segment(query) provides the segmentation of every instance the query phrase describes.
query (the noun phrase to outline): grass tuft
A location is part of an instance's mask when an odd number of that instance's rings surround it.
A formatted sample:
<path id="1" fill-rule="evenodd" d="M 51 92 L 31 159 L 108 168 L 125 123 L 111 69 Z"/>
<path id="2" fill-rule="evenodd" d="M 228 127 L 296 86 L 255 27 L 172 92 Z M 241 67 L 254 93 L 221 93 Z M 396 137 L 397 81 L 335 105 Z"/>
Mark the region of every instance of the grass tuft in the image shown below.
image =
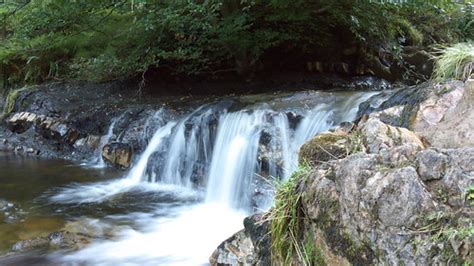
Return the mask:
<path id="1" fill-rule="evenodd" d="M 435 64 L 433 75 L 433 80 L 437 82 L 441 82 L 450 79 L 456 79 L 464 81 L 471 77 L 473 75 L 474 67 L 474 43 L 470 42 L 463 43 L 459 43 L 449 47 L 442 48 L 437 50 L 438 55 L 434 56 Z"/>
<path id="2" fill-rule="evenodd" d="M 299 182 L 304 182 L 309 176 L 310 172 L 310 167 L 306 165 L 302 165 L 288 180 L 277 185 L 277 192 L 275 198 L 275 207 L 270 211 L 269 218 L 271 226 L 272 250 L 272 254 L 273 260 L 281 262 L 285 265 L 292 265 L 295 255 L 303 265 L 311 265 L 311 254 L 307 254 L 308 251 L 312 253 L 316 249 L 310 248 L 307 244 L 303 246 L 299 243 L 304 232 L 303 225 L 305 215 L 303 211 L 301 201 L 303 196 L 297 191 Z"/>

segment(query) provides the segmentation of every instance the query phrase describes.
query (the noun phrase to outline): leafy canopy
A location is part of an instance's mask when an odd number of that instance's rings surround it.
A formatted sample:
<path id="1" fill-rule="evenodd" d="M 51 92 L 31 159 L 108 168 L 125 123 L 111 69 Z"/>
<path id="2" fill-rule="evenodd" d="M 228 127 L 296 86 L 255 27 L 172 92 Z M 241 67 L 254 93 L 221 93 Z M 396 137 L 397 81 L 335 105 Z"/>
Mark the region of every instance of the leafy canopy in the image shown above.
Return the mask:
<path id="1" fill-rule="evenodd" d="M 226 72 L 251 73 L 276 60 L 289 61 L 304 57 L 313 58 L 321 57 L 321 49 L 344 43 L 349 43 L 375 53 L 377 47 L 384 46 L 394 53 L 405 45 L 429 45 L 435 43 L 449 43 L 472 38 L 474 25 L 472 14 L 472 5 L 441 1 L 297 0 L 293 1 L 281 0 L 132 0 L 113 1 L 109 0 L 4 0 L 0 5 L 0 75 L 3 85 L 28 82 L 33 83 L 56 79 L 75 79 L 101 81 L 133 77 L 153 68 L 181 75 L 218 75 Z"/>

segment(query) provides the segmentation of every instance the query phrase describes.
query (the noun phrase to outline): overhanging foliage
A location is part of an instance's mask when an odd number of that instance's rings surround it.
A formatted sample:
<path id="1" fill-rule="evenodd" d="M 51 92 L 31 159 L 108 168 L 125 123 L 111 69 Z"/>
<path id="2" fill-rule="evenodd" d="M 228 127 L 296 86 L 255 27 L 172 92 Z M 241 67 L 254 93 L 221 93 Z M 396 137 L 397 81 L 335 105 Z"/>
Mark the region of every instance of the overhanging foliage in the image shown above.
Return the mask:
<path id="1" fill-rule="evenodd" d="M 294 1 L 278 0 L 189 0 L 172 1 L 132 0 L 113 1 L 101 0 L 92 1 L 48 0 L 5 0 L 0 6 L 1 29 L 0 34 L 0 71 L 4 85 L 28 82 L 33 83 L 56 79 L 78 79 L 100 81 L 133 77 L 147 70 L 151 67 L 165 70 L 172 74 L 199 75 L 215 75 L 226 72 L 235 72 L 246 75 L 275 62 L 275 53 L 280 61 L 296 61 L 300 57 L 314 58 L 325 57 L 320 51 L 332 46 L 336 51 L 341 43 L 348 43 L 369 53 L 378 54 L 378 46 L 396 54 L 404 45 L 427 45 L 435 43 L 449 43 L 473 37 L 472 5 L 455 4 L 448 1 L 410 1 L 298 0 Z"/>

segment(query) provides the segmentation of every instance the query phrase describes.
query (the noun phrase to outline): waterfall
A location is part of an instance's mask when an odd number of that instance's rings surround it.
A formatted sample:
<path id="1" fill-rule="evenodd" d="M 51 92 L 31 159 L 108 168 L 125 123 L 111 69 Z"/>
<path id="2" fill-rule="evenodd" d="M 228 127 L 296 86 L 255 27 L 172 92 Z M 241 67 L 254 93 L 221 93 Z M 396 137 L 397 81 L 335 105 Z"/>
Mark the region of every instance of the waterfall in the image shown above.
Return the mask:
<path id="1" fill-rule="evenodd" d="M 144 152 L 143 152 L 135 166 L 131 169 L 127 176 L 127 179 L 130 180 L 130 183 L 135 184 L 139 183 L 143 179 L 145 172 L 146 168 L 150 157 L 157 149 L 162 143 L 164 139 L 170 135 L 172 129 L 176 123 L 174 122 L 168 122 L 166 125 L 157 129 L 147 146 Z"/>
<path id="2" fill-rule="evenodd" d="M 110 124 L 108 129 L 106 135 L 102 136 L 100 139 L 99 147 L 98 148 L 96 158 L 97 156 L 96 164 L 94 167 L 100 168 L 104 168 L 106 165 L 103 159 L 102 155 L 102 151 L 105 145 L 109 142 L 113 135 L 113 131 L 116 124 L 119 120 L 120 118 L 121 117 L 112 119 L 111 124 Z"/>
<path id="3" fill-rule="evenodd" d="M 206 197 L 206 201 L 211 202 L 218 202 L 236 208 L 249 206 L 249 199 L 248 195 L 257 162 L 257 157 L 258 145 L 262 126 L 266 112 L 261 110 L 256 110 L 251 113 L 244 111 L 224 114 L 219 120 L 219 126 L 210 168 L 208 179 L 208 187 Z"/>
<path id="4" fill-rule="evenodd" d="M 168 184 L 178 185 L 187 187 L 191 187 L 192 183 L 191 179 L 199 161 L 208 162 L 208 151 L 210 144 L 210 122 L 213 114 L 212 109 L 208 109 L 200 115 L 199 112 L 205 108 L 201 107 L 180 121 L 173 131 L 171 141 L 168 150 L 163 170 L 161 174 L 161 182 Z M 192 129 L 186 134 L 188 124 Z"/>
<path id="5" fill-rule="evenodd" d="M 242 228 L 242 219 L 257 210 L 265 210 L 272 206 L 274 189 L 272 179 L 285 180 L 297 169 L 299 148 L 307 141 L 320 132 L 328 130 L 342 122 L 354 120 L 360 103 L 368 99 L 377 92 L 342 93 L 338 92 L 305 92 L 286 95 L 248 97 L 244 99 L 236 97 L 229 100 L 205 105 L 185 114 L 170 109 L 170 113 L 163 109 L 153 114 L 149 113 L 139 121 L 134 121 L 134 125 L 145 125 L 142 133 L 138 133 L 137 143 L 147 144 L 143 153 L 134 160 L 133 167 L 124 178 L 92 184 L 67 186 L 50 199 L 56 203 L 94 203 L 107 201 L 121 193 L 127 201 L 132 197 L 146 201 L 146 206 L 153 208 L 151 212 L 120 215 L 129 217 L 125 229 L 111 240 L 98 241 L 79 251 L 65 256 L 59 252 L 62 261 L 77 264 L 119 264 L 125 261 L 135 264 L 176 265 L 206 265 L 209 254 L 225 239 Z M 153 200 L 149 192 L 158 197 Z M 157 128 L 150 139 L 150 133 Z"/>
<path id="6" fill-rule="evenodd" d="M 316 93 L 304 95 L 311 98 L 314 103 L 311 109 L 307 103 L 302 104 L 297 100 L 289 101 L 280 107 L 265 103 L 259 103 L 230 112 L 228 106 L 224 108 L 216 108 L 217 105 L 204 105 L 182 118 L 169 122 L 154 133 L 145 150 L 127 176 L 131 183 L 135 184 L 143 180 L 147 170 L 153 178 L 149 181 L 181 186 L 189 188 L 206 185 L 205 202 L 219 203 L 232 208 L 250 211 L 254 208 L 267 208 L 266 203 L 257 202 L 253 197 L 258 188 L 258 182 L 261 174 L 277 179 L 286 179 L 298 168 L 298 151 L 304 143 L 320 132 L 326 131 L 342 122 L 355 119 L 359 104 L 369 99 L 377 92 L 347 94 L 341 93 Z M 154 153 L 158 154 L 159 160 L 149 160 Z M 278 101 L 284 102 L 284 98 Z"/>
<path id="7" fill-rule="evenodd" d="M 272 154 L 279 154 L 279 160 L 283 163 L 279 166 L 279 162 L 275 160 L 270 160 L 268 167 L 268 174 L 273 177 L 281 176 L 285 178 L 290 174 L 290 163 L 291 161 L 290 157 L 291 135 L 291 131 L 290 126 L 288 120 L 288 116 L 284 113 L 277 113 L 273 118 L 272 124 L 273 123 L 276 135 L 271 138 L 269 145 Z"/>
<path id="8" fill-rule="evenodd" d="M 276 133 L 272 138 L 269 144 L 272 153 L 278 153 L 280 148 L 280 159 L 282 162 L 281 168 L 275 160 L 271 160 L 269 163 L 269 175 L 272 177 L 276 177 L 280 176 L 286 179 L 290 175 L 292 171 L 291 162 L 292 164 L 291 155 L 291 130 L 289 125 L 288 116 L 283 113 L 279 113 L 273 117 L 273 123 Z"/>

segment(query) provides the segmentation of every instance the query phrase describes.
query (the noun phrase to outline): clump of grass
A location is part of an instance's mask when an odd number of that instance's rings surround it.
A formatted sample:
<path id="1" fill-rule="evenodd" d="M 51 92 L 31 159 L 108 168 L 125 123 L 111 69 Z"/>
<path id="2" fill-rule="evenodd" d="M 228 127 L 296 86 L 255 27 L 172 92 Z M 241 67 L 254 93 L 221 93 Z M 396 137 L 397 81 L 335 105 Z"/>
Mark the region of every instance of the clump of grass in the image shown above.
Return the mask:
<path id="1" fill-rule="evenodd" d="M 306 165 L 302 165 L 288 180 L 278 184 L 275 199 L 275 207 L 271 210 L 269 215 L 271 236 L 272 240 L 272 256 L 275 261 L 279 261 L 286 265 L 291 265 L 295 255 L 299 258 L 300 262 L 304 265 L 310 265 L 312 262 L 307 260 L 312 256 L 308 256 L 307 251 L 311 251 L 314 249 L 309 249 L 301 246 L 300 242 L 304 229 L 302 228 L 305 217 L 301 204 L 302 196 L 297 190 L 299 184 L 304 181 L 309 177 L 310 167 Z"/>
<path id="2" fill-rule="evenodd" d="M 445 47 L 438 50 L 438 54 L 434 56 L 435 64 L 433 75 L 433 80 L 439 82 L 451 79 L 466 80 L 473 75 L 474 67 L 474 43 L 470 42 L 466 42 L 464 43 L 459 43 L 449 47 Z"/>

